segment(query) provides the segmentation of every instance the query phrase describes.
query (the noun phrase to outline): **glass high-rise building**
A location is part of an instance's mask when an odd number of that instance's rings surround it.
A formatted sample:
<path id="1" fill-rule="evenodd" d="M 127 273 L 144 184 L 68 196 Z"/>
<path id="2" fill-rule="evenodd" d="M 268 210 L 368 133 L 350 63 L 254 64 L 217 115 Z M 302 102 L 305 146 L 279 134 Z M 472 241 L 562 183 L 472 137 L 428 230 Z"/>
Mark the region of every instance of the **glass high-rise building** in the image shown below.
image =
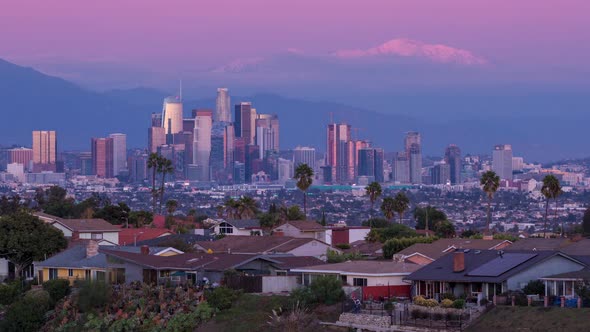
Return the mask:
<path id="1" fill-rule="evenodd" d="M 358 150 L 358 176 L 365 176 L 370 178 L 374 181 L 382 183 L 384 180 L 383 161 L 384 154 L 382 149 L 366 147 L 364 147 Z"/>
<path id="2" fill-rule="evenodd" d="M 256 145 L 258 145 L 260 150 L 260 158 L 264 158 L 267 151 L 272 151 L 279 152 L 279 120 L 277 115 L 273 114 L 257 114 L 255 122 L 256 132 Z"/>
<path id="3" fill-rule="evenodd" d="M 242 103 L 235 105 L 235 120 L 234 124 L 235 128 L 235 138 L 243 138 L 246 145 L 252 145 L 256 143 L 255 140 L 256 130 L 255 126 L 256 116 L 256 109 L 252 108 L 252 104 L 249 102 L 242 102 Z"/>
<path id="4" fill-rule="evenodd" d="M 351 160 L 351 147 L 348 145 L 351 140 L 351 126 L 347 124 L 340 124 L 332 123 L 327 126 L 327 144 L 326 165 L 331 167 L 332 177 L 336 182 L 343 183 L 350 182 L 351 180 L 349 175 L 350 163 L 354 163 L 354 160 Z"/>
<path id="5" fill-rule="evenodd" d="M 98 177 L 103 178 L 114 178 L 113 157 L 113 138 L 92 138 L 91 141 L 92 165 L 92 173 Z"/>
<path id="6" fill-rule="evenodd" d="M 175 97 L 169 97 L 164 100 L 162 116 L 162 126 L 164 129 L 166 135 L 173 135 L 182 132 L 183 128 L 183 108 L 182 101 Z"/>
<path id="7" fill-rule="evenodd" d="M 200 170 L 197 181 L 210 181 L 210 165 L 212 129 L 212 111 L 201 110 L 196 112 L 194 132 L 193 139 L 194 137 L 193 146 L 193 160 L 192 164 L 198 166 Z"/>
<path id="8" fill-rule="evenodd" d="M 512 162 L 513 154 L 511 145 L 507 144 L 500 145 L 496 145 L 494 148 L 492 158 L 492 168 L 495 173 L 503 180 L 512 180 L 513 172 L 513 167 Z"/>
<path id="9" fill-rule="evenodd" d="M 216 107 L 213 119 L 216 122 L 231 122 L 231 105 L 229 93 L 227 88 L 218 88 L 217 90 Z"/>
<path id="10" fill-rule="evenodd" d="M 311 169 L 315 170 L 316 166 L 316 152 L 315 148 L 309 147 L 305 147 L 297 146 L 293 151 L 293 164 L 295 168 L 301 164 L 307 164 Z"/>
<path id="11" fill-rule="evenodd" d="M 446 148 L 445 153 L 445 161 L 449 166 L 450 170 L 450 181 L 453 185 L 461 183 L 461 176 L 462 164 L 461 151 L 459 147 L 453 144 L 451 144 Z"/>
<path id="12" fill-rule="evenodd" d="M 119 133 L 115 133 L 108 136 L 113 140 L 113 167 L 114 175 L 116 176 L 127 171 L 127 153 L 126 138 L 126 134 Z"/>
<path id="13" fill-rule="evenodd" d="M 33 160 L 33 172 L 50 171 L 56 171 L 57 151 L 57 146 L 56 131 L 33 131 L 32 134 Z"/>
<path id="14" fill-rule="evenodd" d="M 420 133 L 416 132 L 407 132 L 405 139 L 405 150 L 408 158 L 409 164 L 410 179 L 410 183 L 415 184 L 422 184 L 422 152 L 421 137 Z"/>

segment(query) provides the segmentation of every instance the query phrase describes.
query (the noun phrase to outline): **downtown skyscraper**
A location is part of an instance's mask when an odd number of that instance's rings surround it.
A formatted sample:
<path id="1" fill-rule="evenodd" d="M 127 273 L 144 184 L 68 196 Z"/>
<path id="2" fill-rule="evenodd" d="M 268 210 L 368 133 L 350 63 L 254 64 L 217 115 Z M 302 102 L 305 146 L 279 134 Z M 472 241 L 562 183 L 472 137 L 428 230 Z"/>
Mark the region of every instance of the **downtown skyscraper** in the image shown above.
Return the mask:
<path id="1" fill-rule="evenodd" d="M 183 107 L 182 102 L 179 98 L 173 97 L 169 97 L 164 100 L 162 116 L 162 126 L 167 137 L 167 143 L 172 145 L 172 135 L 182 132 L 183 126 Z"/>
<path id="2" fill-rule="evenodd" d="M 231 103 L 229 93 L 227 88 L 218 88 L 217 90 L 216 107 L 215 112 L 213 117 L 213 121 L 218 122 L 231 122 Z"/>
<path id="3" fill-rule="evenodd" d="M 197 170 L 197 178 L 190 180 L 206 181 L 210 181 L 210 162 L 211 152 L 212 122 L 212 112 L 207 110 L 200 110 L 196 112 L 193 139 L 193 159 L 192 164 Z"/>
<path id="4" fill-rule="evenodd" d="M 115 176 L 116 176 L 128 171 L 127 168 L 127 148 L 126 141 L 127 135 L 119 133 L 115 133 L 108 136 L 113 140 L 113 171 Z"/>
<path id="5" fill-rule="evenodd" d="M 353 161 L 350 160 L 351 155 L 349 149 L 349 143 L 351 140 L 351 126 L 347 124 L 340 124 L 332 123 L 327 125 L 327 144 L 326 165 L 331 167 L 332 178 L 335 182 L 344 183 L 350 182 L 352 180 L 349 176 L 349 169 L 350 165 Z"/>
<path id="6" fill-rule="evenodd" d="M 445 150 L 445 154 L 444 161 L 449 165 L 450 177 L 450 182 L 452 185 L 461 184 L 461 176 L 462 164 L 461 151 L 459 147 L 451 143 Z"/>
<path id="7" fill-rule="evenodd" d="M 33 160 L 33 172 L 50 171 L 56 171 L 57 153 L 57 140 L 55 131 L 33 131 L 32 134 Z"/>
<path id="8" fill-rule="evenodd" d="M 499 145 L 495 145 L 492 156 L 492 168 L 495 173 L 503 180 L 512 180 L 513 173 L 512 162 L 513 157 L 512 146 L 508 144 L 503 144 Z"/>
<path id="9" fill-rule="evenodd" d="M 368 177 L 370 182 L 375 181 L 380 183 L 384 182 L 384 172 L 383 167 L 384 159 L 384 154 L 383 149 L 366 147 L 358 149 L 358 176 Z"/>
<path id="10" fill-rule="evenodd" d="M 279 145 L 279 120 L 277 114 L 257 114 L 255 123 L 256 133 L 256 144 L 259 148 L 260 154 L 261 159 L 266 157 L 267 151 L 273 151 L 277 152 L 280 150 Z"/>
<path id="11" fill-rule="evenodd" d="M 316 164 L 316 149 L 311 147 L 305 147 L 297 146 L 293 151 L 293 164 L 295 168 L 301 164 L 307 164 L 311 168 L 315 170 Z"/>
<path id="12" fill-rule="evenodd" d="M 92 167 L 92 174 L 93 174 L 100 178 L 110 178 L 114 177 L 113 158 L 114 155 L 113 150 L 113 138 L 92 138 L 91 141 Z"/>
<path id="13" fill-rule="evenodd" d="M 242 102 L 239 104 L 235 105 L 235 124 L 234 122 L 235 136 L 237 138 L 244 138 L 244 145 L 254 145 L 256 132 L 255 126 L 256 114 L 256 109 L 252 108 L 252 104 L 249 102 Z"/>
<path id="14" fill-rule="evenodd" d="M 410 183 L 415 184 L 422 184 L 422 154 L 421 137 L 420 133 L 416 132 L 407 132 L 406 135 L 404 144 L 409 164 Z"/>

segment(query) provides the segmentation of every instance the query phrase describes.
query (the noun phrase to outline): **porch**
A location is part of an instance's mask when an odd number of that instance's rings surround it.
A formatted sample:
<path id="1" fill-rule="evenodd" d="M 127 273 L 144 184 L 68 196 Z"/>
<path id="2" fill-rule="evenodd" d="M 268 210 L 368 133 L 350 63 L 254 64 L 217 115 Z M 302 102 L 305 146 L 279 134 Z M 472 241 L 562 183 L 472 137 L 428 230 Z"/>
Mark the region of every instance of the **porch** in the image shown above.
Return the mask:
<path id="1" fill-rule="evenodd" d="M 487 299 L 488 301 L 492 301 L 494 295 L 498 295 L 507 290 L 507 282 L 499 283 L 471 282 L 472 283 L 460 282 L 434 281 L 414 281 L 412 285 L 413 289 L 412 294 L 415 296 L 420 295 L 424 297 L 441 301 L 443 294 L 452 294 L 458 298 L 462 297 L 469 298 L 476 298 L 478 303 L 482 299 Z"/>

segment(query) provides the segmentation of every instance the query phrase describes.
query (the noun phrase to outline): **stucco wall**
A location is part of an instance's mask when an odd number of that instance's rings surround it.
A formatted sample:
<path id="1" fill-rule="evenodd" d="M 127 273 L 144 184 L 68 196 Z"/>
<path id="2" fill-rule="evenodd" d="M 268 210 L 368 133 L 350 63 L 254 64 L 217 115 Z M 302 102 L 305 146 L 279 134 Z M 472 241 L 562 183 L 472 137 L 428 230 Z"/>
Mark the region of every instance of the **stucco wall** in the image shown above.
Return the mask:
<path id="1" fill-rule="evenodd" d="M 349 229 L 349 243 L 350 243 L 361 240 L 365 240 L 365 239 L 368 234 L 370 230 L 371 229 Z"/>
<path id="2" fill-rule="evenodd" d="M 525 284 L 532 280 L 536 280 L 543 277 L 574 271 L 582 270 L 585 267 L 570 260 L 560 256 L 555 256 L 526 270 L 508 279 L 508 288 L 511 290 L 521 289 Z"/>
<path id="3" fill-rule="evenodd" d="M 58 223 L 53 223 L 52 226 L 58 229 L 63 233 L 65 237 L 70 237 L 72 236 L 72 232 L 71 231 L 60 224 Z"/>
<path id="4" fill-rule="evenodd" d="M 327 249 L 331 247 L 319 241 L 311 241 L 303 245 L 288 252 L 296 256 L 313 256 L 326 261 L 326 255 Z"/>

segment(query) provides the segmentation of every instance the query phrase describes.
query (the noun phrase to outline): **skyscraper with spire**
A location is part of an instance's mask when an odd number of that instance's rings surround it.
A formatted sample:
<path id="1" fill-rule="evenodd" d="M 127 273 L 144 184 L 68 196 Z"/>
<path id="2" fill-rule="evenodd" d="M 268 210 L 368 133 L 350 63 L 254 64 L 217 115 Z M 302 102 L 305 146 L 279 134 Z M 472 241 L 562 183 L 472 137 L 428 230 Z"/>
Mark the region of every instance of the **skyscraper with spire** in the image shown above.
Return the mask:
<path id="1" fill-rule="evenodd" d="M 231 122 L 231 103 L 229 93 L 227 88 L 218 88 L 217 90 L 216 107 L 213 119 L 216 122 Z"/>

